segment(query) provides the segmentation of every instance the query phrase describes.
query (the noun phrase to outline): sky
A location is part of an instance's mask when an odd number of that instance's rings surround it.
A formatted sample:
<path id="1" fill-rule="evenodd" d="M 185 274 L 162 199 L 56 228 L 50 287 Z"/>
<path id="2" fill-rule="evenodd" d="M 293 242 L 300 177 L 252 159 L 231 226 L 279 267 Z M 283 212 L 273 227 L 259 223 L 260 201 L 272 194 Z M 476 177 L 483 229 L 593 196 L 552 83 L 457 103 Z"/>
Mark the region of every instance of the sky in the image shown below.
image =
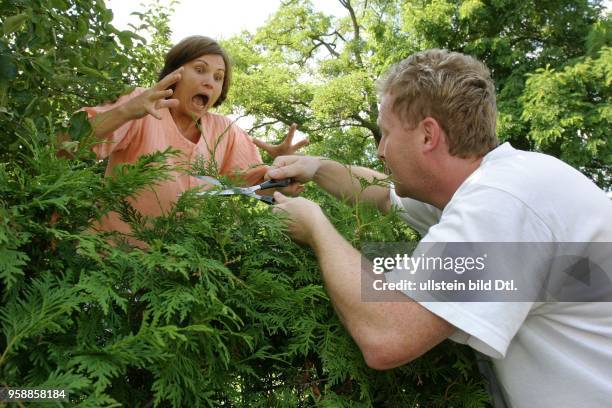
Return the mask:
<path id="1" fill-rule="evenodd" d="M 217 39 L 229 38 L 245 29 L 252 31 L 263 24 L 280 7 L 280 0 L 181 0 L 179 5 L 175 5 L 175 12 L 170 21 L 172 32 L 172 43 L 176 43 L 189 35 L 204 35 Z M 143 11 L 141 3 L 149 4 L 153 0 L 128 1 L 124 0 L 105 0 L 108 7 L 114 11 L 114 25 L 120 29 L 128 29 L 128 22 L 136 23 L 139 19 L 129 14 L 135 11 Z M 346 10 L 339 4 L 338 0 L 312 0 L 315 9 L 333 15 L 342 16 L 346 15 Z M 612 8 L 612 0 L 605 0 L 604 5 L 609 12 Z"/>
<path id="2" fill-rule="evenodd" d="M 205 35 L 218 40 L 231 37 L 245 29 L 252 31 L 263 24 L 280 7 L 280 0 L 181 0 L 180 4 L 174 6 L 175 11 L 170 20 L 170 27 L 172 31 L 172 43 L 176 43 L 187 36 L 194 35 Z M 144 11 L 141 3 L 150 4 L 152 0 L 147 0 L 136 2 L 121 0 L 106 0 L 107 5 L 114 13 L 113 25 L 119 29 L 128 29 L 128 23 L 138 23 L 138 18 L 129 14 L 135 11 Z M 344 15 L 343 9 L 337 0 L 312 0 L 314 8 L 327 14 Z"/>

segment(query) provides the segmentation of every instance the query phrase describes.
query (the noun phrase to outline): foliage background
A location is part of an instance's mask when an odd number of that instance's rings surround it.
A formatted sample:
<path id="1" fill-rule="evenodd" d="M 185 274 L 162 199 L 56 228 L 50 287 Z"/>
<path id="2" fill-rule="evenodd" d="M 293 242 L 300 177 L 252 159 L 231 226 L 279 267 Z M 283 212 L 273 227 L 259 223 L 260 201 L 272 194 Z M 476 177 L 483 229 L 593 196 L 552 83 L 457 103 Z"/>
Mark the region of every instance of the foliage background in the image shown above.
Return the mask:
<path id="1" fill-rule="evenodd" d="M 111 25 L 112 15 L 99 0 L 5 0 L 0 3 L 2 30 L 0 41 L 0 378 L 1 385 L 69 388 L 72 406 L 485 406 L 488 400 L 470 350 L 447 342 L 411 364 L 384 373 L 369 370 L 331 309 L 312 253 L 291 243 L 266 207 L 243 198 L 205 200 L 187 193 L 170 213 L 153 221 L 141 218 L 125 200 L 168 174 L 164 158 L 173 152 L 161 152 L 116 170 L 115 178 L 103 178 L 105 163 L 92 159 L 90 130 L 84 116 L 71 114 L 80 107 L 114 99 L 132 86 L 153 84 L 163 54 L 168 48 L 170 8 L 157 4 L 140 14 L 142 24 L 131 31 L 119 31 Z M 227 110 L 256 118 L 250 133 L 278 140 L 293 121 L 313 140 L 308 153 L 379 168 L 374 152 L 379 137 L 374 81 L 391 63 L 426 47 L 444 47 L 473 54 L 491 66 L 499 94 L 499 136 L 519 147 L 540 150 L 563 158 L 605 188 L 610 187 L 610 22 L 598 1 L 548 1 L 522 4 L 503 0 L 434 1 L 341 0 L 347 15 L 340 19 L 315 12 L 308 1 L 285 1 L 274 16 L 254 33 L 243 33 L 224 42 L 234 61 L 236 75 Z M 306 194 L 320 203 L 349 242 L 413 240 L 418 238 L 392 214 L 382 217 L 366 206 L 348 207 L 310 186 Z M 89 233 L 90 222 L 109 211 L 119 211 L 150 250 L 108 245 L 106 237 Z M 72 141 L 59 143 L 54 135 L 69 132 Z M 59 148 L 70 153 L 58 158 Z"/>
<path id="2" fill-rule="evenodd" d="M 424 1 L 374 0 L 339 0 L 346 10 L 346 17 L 338 18 L 315 12 L 308 0 L 287 0 L 265 25 L 253 33 L 244 33 L 225 42 L 237 66 L 236 84 L 229 107 L 233 110 L 257 118 L 252 133 L 268 134 L 273 127 L 281 138 L 284 127 L 293 122 L 319 144 L 312 151 L 350 163 L 358 162 L 378 166 L 373 149 L 380 136 L 376 123 L 377 115 L 375 80 L 392 64 L 419 50 L 437 47 L 467 53 L 485 62 L 492 72 L 498 93 L 498 134 L 501 141 L 509 141 L 517 148 L 541 151 L 561 158 L 605 188 L 611 186 L 612 144 L 608 143 L 611 120 L 611 31 L 609 13 L 604 11 L 601 1 L 555 0 L 519 3 L 509 0 Z"/>

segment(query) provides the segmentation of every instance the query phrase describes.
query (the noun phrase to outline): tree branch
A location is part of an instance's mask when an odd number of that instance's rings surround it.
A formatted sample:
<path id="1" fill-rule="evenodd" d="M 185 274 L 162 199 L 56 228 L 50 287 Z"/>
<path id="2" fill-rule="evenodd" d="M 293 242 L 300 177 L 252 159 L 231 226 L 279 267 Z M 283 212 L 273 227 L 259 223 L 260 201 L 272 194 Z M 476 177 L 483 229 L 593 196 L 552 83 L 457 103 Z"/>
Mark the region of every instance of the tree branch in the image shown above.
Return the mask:
<path id="1" fill-rule="evenodd" d="M 334 44 L 330 44 L 324 41 L 319 37 L 315 38 L 313 38 L 313 41 L 319 41 L 319 43 L 316 48 L 318 48 L 318 46 L 323 45 L 326 47 L 330 54 L 337 58 L 338 56 L 339 58 L 339 53 L 335 51 L 335 49 L 331 46 Z"/>
<path id="2" fill-rule="evenodd" d="M 297 61 L 293 61 L 293 63 L 298 63 L 304 65 L 308 59 L 312 57 L 314 51 L 322 45 L 326 47 L 330 53 L 332 55 L 337 58 L 339 55 L 332 47 L 333 44 L 329 44 L 323 41 L 318 37 L 312 37 L 311 39 L 315 45 L 312 47 L 304 57 Z M 317 44 L 316 41 L 320 41 Z"/>
<path id="3" fill-rule="evenodd" d="M 275 124 L 281 122 L 279 119 L 268 122 L 264 122 L 257 125 L 255 125 L 248 130 L 248 131 L 246 132 L 250 134 L 252 131 L 266 126 Z"/>
<path id="4" fill-rule="evenodd" d="M 381 137 L 381 133 L 379 128 L 378 125 L 370 120 L 363 118 L 357 114 L 355 114 L 351 116 L 351 118 L 356 120 L 361 126 L 369 130 L 372 134 L 374 138 L 377 145 L 380 141 Z"/>
<path id="5" fill-rule="evenodd" d="M 353 41 L 354 43 L 353 52 L 357 62 L 360 67 L 363 67 L 363 63 L 360 52 L 360 29 L 355 12 L 349 0 L 339 0 L 340 4 L 347 9 L 350 15 L 353 26 L 354 36 Z"/>
<path id="6" fill-rule="evenodd" d="M 347 42 L 347 41 L 338 30 L 335 30 L 331 33 L 325 35 L 328 36 L 335 35 L 339 37 L 342 41 Z"/>

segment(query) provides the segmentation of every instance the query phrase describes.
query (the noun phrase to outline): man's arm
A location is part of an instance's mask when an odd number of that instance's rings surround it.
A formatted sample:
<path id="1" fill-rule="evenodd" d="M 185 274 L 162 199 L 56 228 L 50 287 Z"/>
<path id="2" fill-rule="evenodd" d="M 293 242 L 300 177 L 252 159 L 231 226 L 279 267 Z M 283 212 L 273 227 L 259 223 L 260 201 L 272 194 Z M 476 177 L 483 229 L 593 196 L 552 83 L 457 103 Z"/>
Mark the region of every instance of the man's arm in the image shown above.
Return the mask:
<path id="1" fill-rule="evenodd" d="M 368 365 L 376 370 L 388 369 L 402 365 L 415 359 L 448 337 L 455 330 L 454 326 L 407 298 L 403 301 L 391 302 L 366 302 L 361 299 L 361 256 L 335 229 L 316 204 L 303 198 L 290 199 L 276 192 L 275 197 L 279 203 L 276 208 L 287 213 L 289 230 L 293 238 L 312 247 L 319 261 L 328 294 L 341 320 L 360 348 Z"/>
<path id="2" fill-rule="evenodd" d="M 327 192 L 340 199 L 347 200 L 351 203 L 362 201 L 368 202 L 374 205 L 382 212 L 388 212 L 391 206 L 388 187 L 380 185 L 371 185 L 362 190 L 360 179 L 363 179 L 370 183 L 380 180 L 386 180 L 388 176 L 368 168 L 355 166 L 346 166 L 334 161 L 320 157 L 306 156 L 281 156 L 276 159 L 267 174 L 267 178 L 293 178 L 300 182 L 314 181 Z"/>

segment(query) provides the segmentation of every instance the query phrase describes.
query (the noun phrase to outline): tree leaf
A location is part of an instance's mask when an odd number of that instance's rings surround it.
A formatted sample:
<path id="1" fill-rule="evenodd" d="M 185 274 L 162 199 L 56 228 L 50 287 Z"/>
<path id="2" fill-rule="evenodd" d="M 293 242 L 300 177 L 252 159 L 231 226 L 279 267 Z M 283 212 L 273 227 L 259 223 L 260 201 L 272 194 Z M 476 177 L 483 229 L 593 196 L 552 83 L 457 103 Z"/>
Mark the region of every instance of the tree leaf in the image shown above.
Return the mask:
<path id="1" fill-rule="evenodd" d="M 79 69 L 78 70 L 84 74 L 95 77 L 104 79 L 108 79 L 108 75 L 105 72 L 101 71 L 85 66 L 81 66 L 77 68 Z"/>
<path id="2" fill-rule="evenodd" d="M 25 21 L 27 21 L 30 17 L 29 13 L 21 13 L 16 15 L 9 17 L 4 21 L 3 27 L 3 31 L 5 36 L 11 33 L 18 31 L 21 27 Z"/>
<path id="3" fill-rule="evenodd" d="M 69 134 L 72 140 L 81 140 L 86 137 L 90 135 L 92 130 L 89 122 L 88 117 L 86 112 L 78 112 L 70 118 L 70 123 Z"/>
<path id="4" fill-rule="evenodd" d="M 0 83 L 7 83 L 13 79 L 17 76 L 17 68 L 10 57 L 6 55 L 0 55 Z"/>

